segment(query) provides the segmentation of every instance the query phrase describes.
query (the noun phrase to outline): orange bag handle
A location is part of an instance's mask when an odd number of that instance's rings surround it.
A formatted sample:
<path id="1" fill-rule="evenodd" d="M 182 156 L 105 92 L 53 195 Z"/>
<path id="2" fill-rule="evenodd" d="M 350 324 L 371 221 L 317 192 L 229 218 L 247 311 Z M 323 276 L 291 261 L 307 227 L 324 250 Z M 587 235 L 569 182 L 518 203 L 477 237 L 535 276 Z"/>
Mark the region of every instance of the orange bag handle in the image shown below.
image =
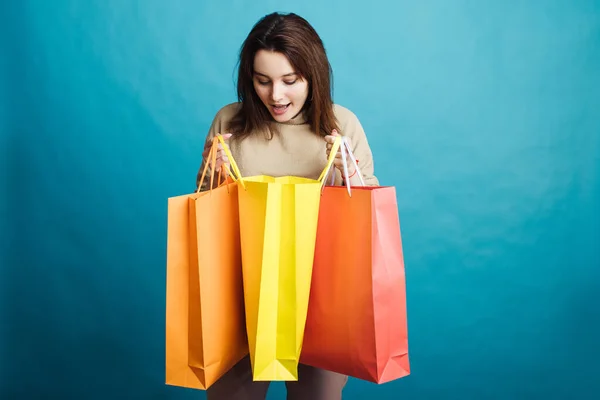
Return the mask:
<path id="1" fill-rule="evenodd" d="M 230 162 L 230 166 L 229 171 L 230 175 L 233 171 L 238 178 L 231 177 L 235 180 L 233 181 L 239 182 L 244 189 L 246 189 L 242 176 L 236 161 L 232 155 L 230 150 L 228 146 L 224 141 L 223 137 L 220 135 L 217 136 L 219 142 L 223 145 L 223 148 Z"/>
<path id="2" fill-rule="evenodd" d="M 219 142 L 222 143 L 227 155 L 232 159 L 226 145 L 223 140 L 220 134 L 213 138 L 212 143 L 201 177 L 197 190 L 198 193 L 201 188 L 207 173 L 209 165 L 216 166 L 216 157 L 218 150 L 218 146 Z M 227 181 L 225 180 L 221 183 L 221 177 L 223 171 L 230 176 L 235 182 L 239 179 L 232 173 L 231 168 L 228 168 L 224 165 L 222 165 L 218 173 L 218 186 L 220 186 Z M 209 190 L 212 191 L 213 188 L 215 171 L 211 167 L 210 182 L 210 186 Z M 216 137 L 219 140 L 215 140 Z"/>

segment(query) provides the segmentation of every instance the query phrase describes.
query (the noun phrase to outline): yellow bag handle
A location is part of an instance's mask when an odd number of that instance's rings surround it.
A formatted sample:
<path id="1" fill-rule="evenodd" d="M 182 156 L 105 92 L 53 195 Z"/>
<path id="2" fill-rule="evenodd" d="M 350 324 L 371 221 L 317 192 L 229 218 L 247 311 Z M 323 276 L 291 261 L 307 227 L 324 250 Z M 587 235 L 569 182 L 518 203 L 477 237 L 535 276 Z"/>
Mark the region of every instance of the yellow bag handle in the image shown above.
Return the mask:
<path id="1" fill-rule="evenodd" d="M 318 179 L 321 183 L 322 186 L 325 182 L 325 178 L 329 172 L 334 162 L 337 153 L 340 147 L 342 139 L 342 136 L 336 136 L 330 152 L 330 154 L 326 166 Z"/>
<path id="2" fill-rule="evenodd" d="M 230 167 L 226 170 L 235 182 L 239 182 L 245 190 L 244 181 L 238 166 L 222 136 L 220 134 L 215 137 L 218 140 L 213 142 L 208 158 L 212 161 L 212 165 L 215 165 L 218 143 L 221 143 L 226 154 L 230 162 Z M 342 136 L 336 136 L 326 165 L 318 179 L 322 186 L 325 182 L 325 178 L 329 172 L 334 162 L 337 153 L 342 143 Z M 204 168 L 199 187 L 200 188 L 206 174 L 208 166 L 208 161 Z M 210 186 L 212 189 L 213 185 L 214 171 L 211 171 L 211 182 Z M 220 170 L 219 172 L 219 182 L 220 180 Z"/>

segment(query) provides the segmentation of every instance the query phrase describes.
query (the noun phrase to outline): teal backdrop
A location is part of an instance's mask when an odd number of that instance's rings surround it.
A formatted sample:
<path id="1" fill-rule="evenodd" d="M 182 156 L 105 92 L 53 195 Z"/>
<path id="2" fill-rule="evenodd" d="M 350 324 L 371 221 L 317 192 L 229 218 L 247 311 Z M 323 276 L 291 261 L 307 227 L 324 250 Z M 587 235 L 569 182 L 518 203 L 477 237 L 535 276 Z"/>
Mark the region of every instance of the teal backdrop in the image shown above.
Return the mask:
<path id="1" fill-rule="evenodd" d="M 397 189 L 405 254 L 412 375 L 381 386 L 350 379 L 344 399 L 585 399 L 600 398 L 600 2 L 591 0 L 419 1 L 254 1 L 8 0 L 0 4 L 0 121 L 2 152 L 2 263 L 0 269 L 0 399 L 203 399 L 205 393 L 164 385 L 166 198 L 193 190 L 204 137 L 218 108 L 235 100 L 234 77 L 238 49 L 256 19 L 272 11 L 294 11 L 308 19 L 323 37 L 334 69 L 335 101 L 353 110 L 362 121 L 371 143 L 380 181 Z M 284 385 L 274 383 L 268 399 L 283 398 Z"/>

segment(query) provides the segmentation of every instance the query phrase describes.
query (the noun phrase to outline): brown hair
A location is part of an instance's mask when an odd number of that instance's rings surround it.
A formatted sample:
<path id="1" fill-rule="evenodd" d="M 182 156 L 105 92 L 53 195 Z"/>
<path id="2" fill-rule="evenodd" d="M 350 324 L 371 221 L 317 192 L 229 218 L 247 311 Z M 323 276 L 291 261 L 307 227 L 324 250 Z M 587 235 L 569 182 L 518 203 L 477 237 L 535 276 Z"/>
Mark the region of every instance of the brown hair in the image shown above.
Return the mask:
<path id="1" fill-rule="evenodd" d="M 312 130 L 319 135 L 324 136 L 330 134 L 333 129 L 339 130 L 333 109 L 332 90 L 333 73 L 323 43 L 314 28 L 303 18 L 295 14 L 272 13 L 261 18 L 254 26 L 240 49 L 237 89 L 237 94 L 241 107 L 230 123 L 229 130 L 235 133 L 237 138 L 242 138 L 259 131 L 269 132 L 275 129 L 272 117 L 258 96 L 253 86 L 254 58 L 259 50 L 275 51 L 285 55 L 297 74 L 308 82 L 308 96 L 301 112 L 304 112 Z"/>

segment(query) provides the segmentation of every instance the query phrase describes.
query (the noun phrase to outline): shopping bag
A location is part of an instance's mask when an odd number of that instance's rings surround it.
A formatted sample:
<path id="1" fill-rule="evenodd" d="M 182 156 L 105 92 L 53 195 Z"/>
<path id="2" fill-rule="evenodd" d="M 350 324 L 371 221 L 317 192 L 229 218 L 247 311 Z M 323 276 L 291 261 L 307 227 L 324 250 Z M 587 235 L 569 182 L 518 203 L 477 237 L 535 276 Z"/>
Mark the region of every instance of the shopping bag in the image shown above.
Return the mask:
<path id="1" fill-rule="evenodd" d="M 321 199 L 310 298 L 304 340 L 300 362 L 309 365 L 380 384 L 409 375 L 405 271 L 395 187 L 359 187 L 326 186 Z M 350 150 L 343 141 L 342 154 Z M 354 156 L 349 152 L 349 157 L 358 169 Z"/>
<path id="2" fill-rule="evenodd" d="M 340 143 L 340 138 L 334 144 L 326 166 L 318 180 L 289 176 L 280 177 L 262 176 L 242 177 L 245 188 L 238 187 L 243 279 L 246 320 L 253 380 L 258 381 L 293 381 L 298 379 L 298 365 L 304 332 L 310 289 L 320 198 L 325 179 L 332 165 Z"/>
<path id="3" fill-rule="evenodd" d="M 216 189 L 168 198 L 166 318 L 166 383 L 170 385 L 201 389 L 207 389 L 248 353 L 244 313 L 237 193 L 238 189 L 235 176 L 229 170 L 229 176 Z M 200 182 L 201 187 L 209 164 L 215 165 L 217 141 L 215 140 Z M 214 167 L 211 171 L 211 188 L 213 187 Z"/>

